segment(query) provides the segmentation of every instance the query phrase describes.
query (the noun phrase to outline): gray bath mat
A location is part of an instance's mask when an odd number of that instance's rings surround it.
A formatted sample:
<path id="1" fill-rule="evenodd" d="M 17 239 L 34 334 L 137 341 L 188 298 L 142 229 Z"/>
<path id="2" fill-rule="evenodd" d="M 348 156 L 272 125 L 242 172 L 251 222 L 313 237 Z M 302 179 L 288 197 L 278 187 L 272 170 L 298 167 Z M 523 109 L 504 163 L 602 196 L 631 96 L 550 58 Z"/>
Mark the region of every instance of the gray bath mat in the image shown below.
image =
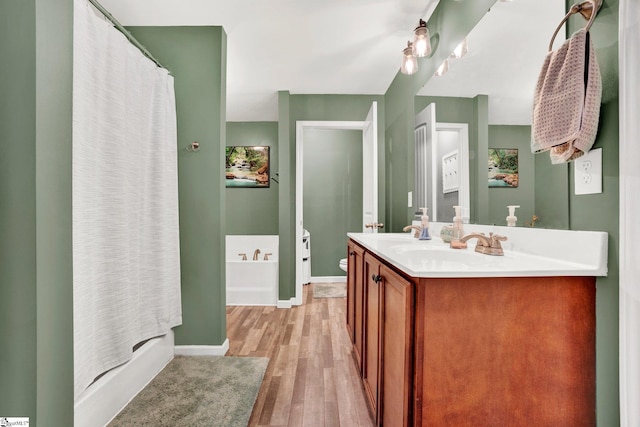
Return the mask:
<path id="1" fill-rule="evenodd" d="M 128 404 L 108 426 L 112 427 L 147 426 L 203 426 L 246 427 L 248 423 L 269 359 L 251 357 L 177 356 Z"/>
<path id="2" fill-rule="evenodd" d="M 346 283 L 342 282 L 340 283 L 313 283 L 313 298 L 337 298 L 346 297 Z"/>

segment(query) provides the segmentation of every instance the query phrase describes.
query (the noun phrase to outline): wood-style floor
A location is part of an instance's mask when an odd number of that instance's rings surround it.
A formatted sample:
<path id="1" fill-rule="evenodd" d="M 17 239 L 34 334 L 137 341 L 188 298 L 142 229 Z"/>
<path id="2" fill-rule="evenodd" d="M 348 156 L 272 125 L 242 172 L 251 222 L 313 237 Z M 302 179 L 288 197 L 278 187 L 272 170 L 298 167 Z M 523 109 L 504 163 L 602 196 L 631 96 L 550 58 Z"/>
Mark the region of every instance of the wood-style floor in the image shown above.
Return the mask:
<path id="1" fill-rule="evenodd" d="M 250 419 L 250 426 L 307 426 L 346 427 L 373 426 L 373 421 L 368 410 L 361 381 L 351 353 L 352 346 L 345 328 L 346 298 L 313 298 L 312 291 L 313 284 L 304 287 L 304 304 L 290 309 L 278 309 L 274 307 L 251 307 L 241 306 L 227 307 L 227 333 L 229 341 L 228 356 L 254 356 L 271 358 Z"/>

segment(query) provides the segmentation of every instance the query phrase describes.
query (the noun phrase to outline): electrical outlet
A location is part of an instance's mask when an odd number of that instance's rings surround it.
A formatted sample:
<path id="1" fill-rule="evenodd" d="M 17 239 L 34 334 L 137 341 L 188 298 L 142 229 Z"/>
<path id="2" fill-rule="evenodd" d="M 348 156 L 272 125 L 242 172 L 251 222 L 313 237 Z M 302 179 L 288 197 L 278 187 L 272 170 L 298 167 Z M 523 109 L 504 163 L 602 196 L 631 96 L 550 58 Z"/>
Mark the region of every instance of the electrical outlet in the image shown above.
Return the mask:
<path id="1" fill-rule="evenodd" d="M 578 195 L 593 194 L 602 193 L 602 148 L 597 148 L 580 157 L 574 161 L 574 174 L 575 194 Z"/>

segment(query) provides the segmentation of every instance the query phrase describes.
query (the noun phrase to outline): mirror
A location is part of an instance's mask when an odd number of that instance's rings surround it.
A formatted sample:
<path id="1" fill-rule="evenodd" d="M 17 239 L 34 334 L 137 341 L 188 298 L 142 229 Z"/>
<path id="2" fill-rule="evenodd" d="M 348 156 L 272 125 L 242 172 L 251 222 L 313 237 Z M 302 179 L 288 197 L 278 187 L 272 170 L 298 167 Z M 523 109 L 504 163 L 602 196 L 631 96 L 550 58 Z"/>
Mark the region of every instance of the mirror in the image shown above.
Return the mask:
<path id="1" fill-rule="evenodd" d="M 416 129 L 427 106 L 435 105 L 436 123 L 460 123 L 469 125 L 469 184 L 461 182 L 460 196 L 467 190 L 470 194 L 469 210 L 466 214 L 472 222 L 488 224 L 506 225 L 507 205 L 518 205 L 516 212 L 518 226 L 532 225 L 549 228 L 568 228 L 568 165 L 551 165 L 547 154 L 532 155 L 530 148 L 530 132 L 532 100 L 536 82 L 553 32 L 566 13 L 564 0 L 519 0 L 511 2 L 497 1 L 467 37 L 468 52 L 462 58 L 448 58 L 448 70 L 443 76 L 432 76 L 415 97 Z M 431 168 L 426 172 L 433 182 L 442 182 L 442 171 L 435 168 L 441 161 L 430 159 Z M 436 208 L 437 216 L 431 216 L 439 221 L 451 221 L 454 210 L 445 205 L 443 209 Z M 430 193 L 423 196 L 432 200 L 436 187 L 428 185 Z M 437 193 L 447 192 L 446 187 L 437 184 Z M 554 48 L 563 43 L 557 36 Z M 416 168 L 416 177 L 426 171 Z M 415 190 L 422 192 L 417 185 Z"/>

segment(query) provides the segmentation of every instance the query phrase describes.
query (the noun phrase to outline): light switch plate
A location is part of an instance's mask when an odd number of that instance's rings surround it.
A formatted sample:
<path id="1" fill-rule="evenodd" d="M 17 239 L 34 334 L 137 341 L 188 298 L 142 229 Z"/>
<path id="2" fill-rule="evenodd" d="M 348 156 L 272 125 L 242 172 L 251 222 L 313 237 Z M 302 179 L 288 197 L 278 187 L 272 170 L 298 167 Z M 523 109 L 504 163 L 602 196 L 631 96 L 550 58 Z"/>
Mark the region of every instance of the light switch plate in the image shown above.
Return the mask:
<path id="1" fill-rule="evenodd" d="M 574 161 L 574 172 L 575 194 L 577 195 L 594 194 L 602 193 L 602 148 L 597 148 L 590 151 Z"/>
<path id="2" fill-rule="evenodd" d="M 408 207 L 412 207 L 412 191 L 409 191 L 408 194 Z"/>

